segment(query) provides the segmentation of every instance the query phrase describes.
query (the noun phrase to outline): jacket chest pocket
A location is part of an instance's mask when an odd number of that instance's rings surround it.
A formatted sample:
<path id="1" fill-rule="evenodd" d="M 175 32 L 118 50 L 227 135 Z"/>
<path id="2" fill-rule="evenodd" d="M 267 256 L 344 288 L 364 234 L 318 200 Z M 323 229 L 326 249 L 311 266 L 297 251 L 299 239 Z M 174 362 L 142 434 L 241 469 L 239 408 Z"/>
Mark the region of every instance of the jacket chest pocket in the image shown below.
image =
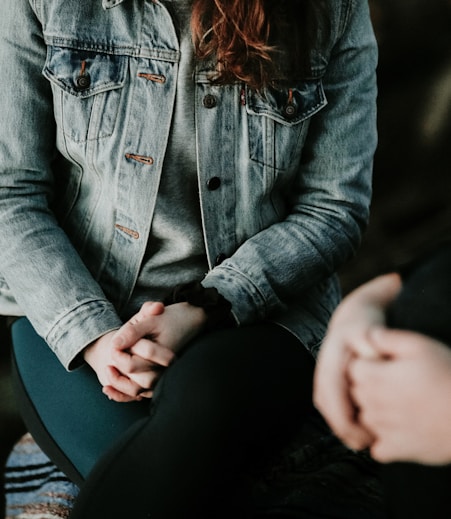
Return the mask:
<path id="1" fill-rule="evenodd" d="M 321 80 L 303 82 L 292 87 L 280 88 L 267 88 L 262 93 L 246 89 L 246 106 L 248 122 L 249 153 L 252 160 L 278 170 L 289 169 L 293 164 L 298 162 L 307 131 L 309 118 L 323 108 L 327 103 Z"/>
<path id="2" fill-rule="evenodd" d="M 113 133 L 120 104 L 122 88 L 124 84 L 127 66 L 127 57 L 105 53 L 58 47 L 49 47 L 45 67 L 43 71 L 44 76 L 51 82 L 54 96 L 54 106 L 56 122 L 66 136 L 76 142 L 84 142 L 108 137 Z"/>

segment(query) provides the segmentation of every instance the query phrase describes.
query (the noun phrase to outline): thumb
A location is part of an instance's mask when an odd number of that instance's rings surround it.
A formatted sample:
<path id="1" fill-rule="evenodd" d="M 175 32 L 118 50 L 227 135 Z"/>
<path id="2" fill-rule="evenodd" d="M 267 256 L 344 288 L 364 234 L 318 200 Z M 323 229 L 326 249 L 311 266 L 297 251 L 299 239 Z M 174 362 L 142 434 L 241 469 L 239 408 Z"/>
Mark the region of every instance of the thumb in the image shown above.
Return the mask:
<path id="1" fill-rule="evenodd" d="M 148 319 L 160 315 L 166 310 L 163 304 L 159 302 L 149 302 L 151 301 L 144 303 L 138 313 L 136 314 L 119 329 L 115 333 L 112 339 L 112 344 L 115 349 L 120 350 L 125 350 L 130 348 L 139 340 L 152 332 L 152 326 Z"/>

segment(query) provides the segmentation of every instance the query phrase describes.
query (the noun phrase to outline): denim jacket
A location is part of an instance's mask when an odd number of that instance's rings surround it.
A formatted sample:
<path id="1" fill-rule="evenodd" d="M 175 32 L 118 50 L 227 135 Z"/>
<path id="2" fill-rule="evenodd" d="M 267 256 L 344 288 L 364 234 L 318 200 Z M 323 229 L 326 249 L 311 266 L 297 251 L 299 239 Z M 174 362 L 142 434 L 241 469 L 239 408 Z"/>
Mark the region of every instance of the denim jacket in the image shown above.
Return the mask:
<path id="1" fill-rule="evenodd" d="M 2 75 L 0 102 L 0 272 L 0 314 L 26 315 L 66 367 L 88 343 L 121 325 L 139 272 L 148 237 L 171 123 L 180 50 L 176 31 L 166 4 L 157 0 L 2 0 L 0 11 L 0 68 Z M 376 144 L 376 45 L 370 21 L 367 0 L 330 0 L 330 36 L 312 55 L 312 76 L 283 88 L 269 88 L 262 95 L 238 83 L 224 86 L 210 83 L 211 66 L 199 62 L 194 73 L 198 181 L 204 238 L 209 267 L 202 284 L 215 287 L 231 303 L 236 320 L 243 325 L 266 319 L 277 322 L 291 331 L 315 354 L 331 313 L 340 297 L 335 270 L 353 254 L 367 222 L 371 188 L 372 160 Z"/>

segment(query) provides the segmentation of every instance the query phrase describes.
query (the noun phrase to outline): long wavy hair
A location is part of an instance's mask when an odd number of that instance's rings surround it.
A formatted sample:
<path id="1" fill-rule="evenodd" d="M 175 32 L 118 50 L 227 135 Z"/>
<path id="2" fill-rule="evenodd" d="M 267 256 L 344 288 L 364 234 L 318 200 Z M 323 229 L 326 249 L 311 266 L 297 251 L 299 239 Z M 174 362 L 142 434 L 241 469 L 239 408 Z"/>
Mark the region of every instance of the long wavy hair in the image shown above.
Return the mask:
<path id="1" fill-rule="evenodd" d="M 318 41 L 321 26 L 327 26 L 327 15 L 323 0 L 193 0 L 191 27 L 198 59 L 215 58 L 219 67 L 214 81 L 221 84 L 241 81 L 253 88 L 260 89 L 273 82 L 301 78 L 309 75 L 311 50 Z"/>

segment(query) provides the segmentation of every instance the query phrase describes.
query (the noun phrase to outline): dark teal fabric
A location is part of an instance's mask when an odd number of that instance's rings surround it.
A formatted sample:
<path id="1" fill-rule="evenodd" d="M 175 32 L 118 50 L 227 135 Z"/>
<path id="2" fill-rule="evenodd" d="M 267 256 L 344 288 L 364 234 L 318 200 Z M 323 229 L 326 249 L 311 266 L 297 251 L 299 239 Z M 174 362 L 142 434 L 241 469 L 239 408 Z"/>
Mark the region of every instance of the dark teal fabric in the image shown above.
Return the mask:
<path id="1" fill-rule="evenodd" d="M 93 452 L 99 456 L 136 421 L 148 415 L 149 401 L 124 405 L 109 400 L 104 396 L 94 373 L 89 366 L 85 365 L 72 372 L 66 370 L 44 341 L 38 336 L 27 319 L 21 318 L 12 325 L 13 354 L 16 367 L 16 387 L 22 414 L 27 426 L 46 453 L 59 464 L 74 481 L 81 484 L 95 462 Z"/>

